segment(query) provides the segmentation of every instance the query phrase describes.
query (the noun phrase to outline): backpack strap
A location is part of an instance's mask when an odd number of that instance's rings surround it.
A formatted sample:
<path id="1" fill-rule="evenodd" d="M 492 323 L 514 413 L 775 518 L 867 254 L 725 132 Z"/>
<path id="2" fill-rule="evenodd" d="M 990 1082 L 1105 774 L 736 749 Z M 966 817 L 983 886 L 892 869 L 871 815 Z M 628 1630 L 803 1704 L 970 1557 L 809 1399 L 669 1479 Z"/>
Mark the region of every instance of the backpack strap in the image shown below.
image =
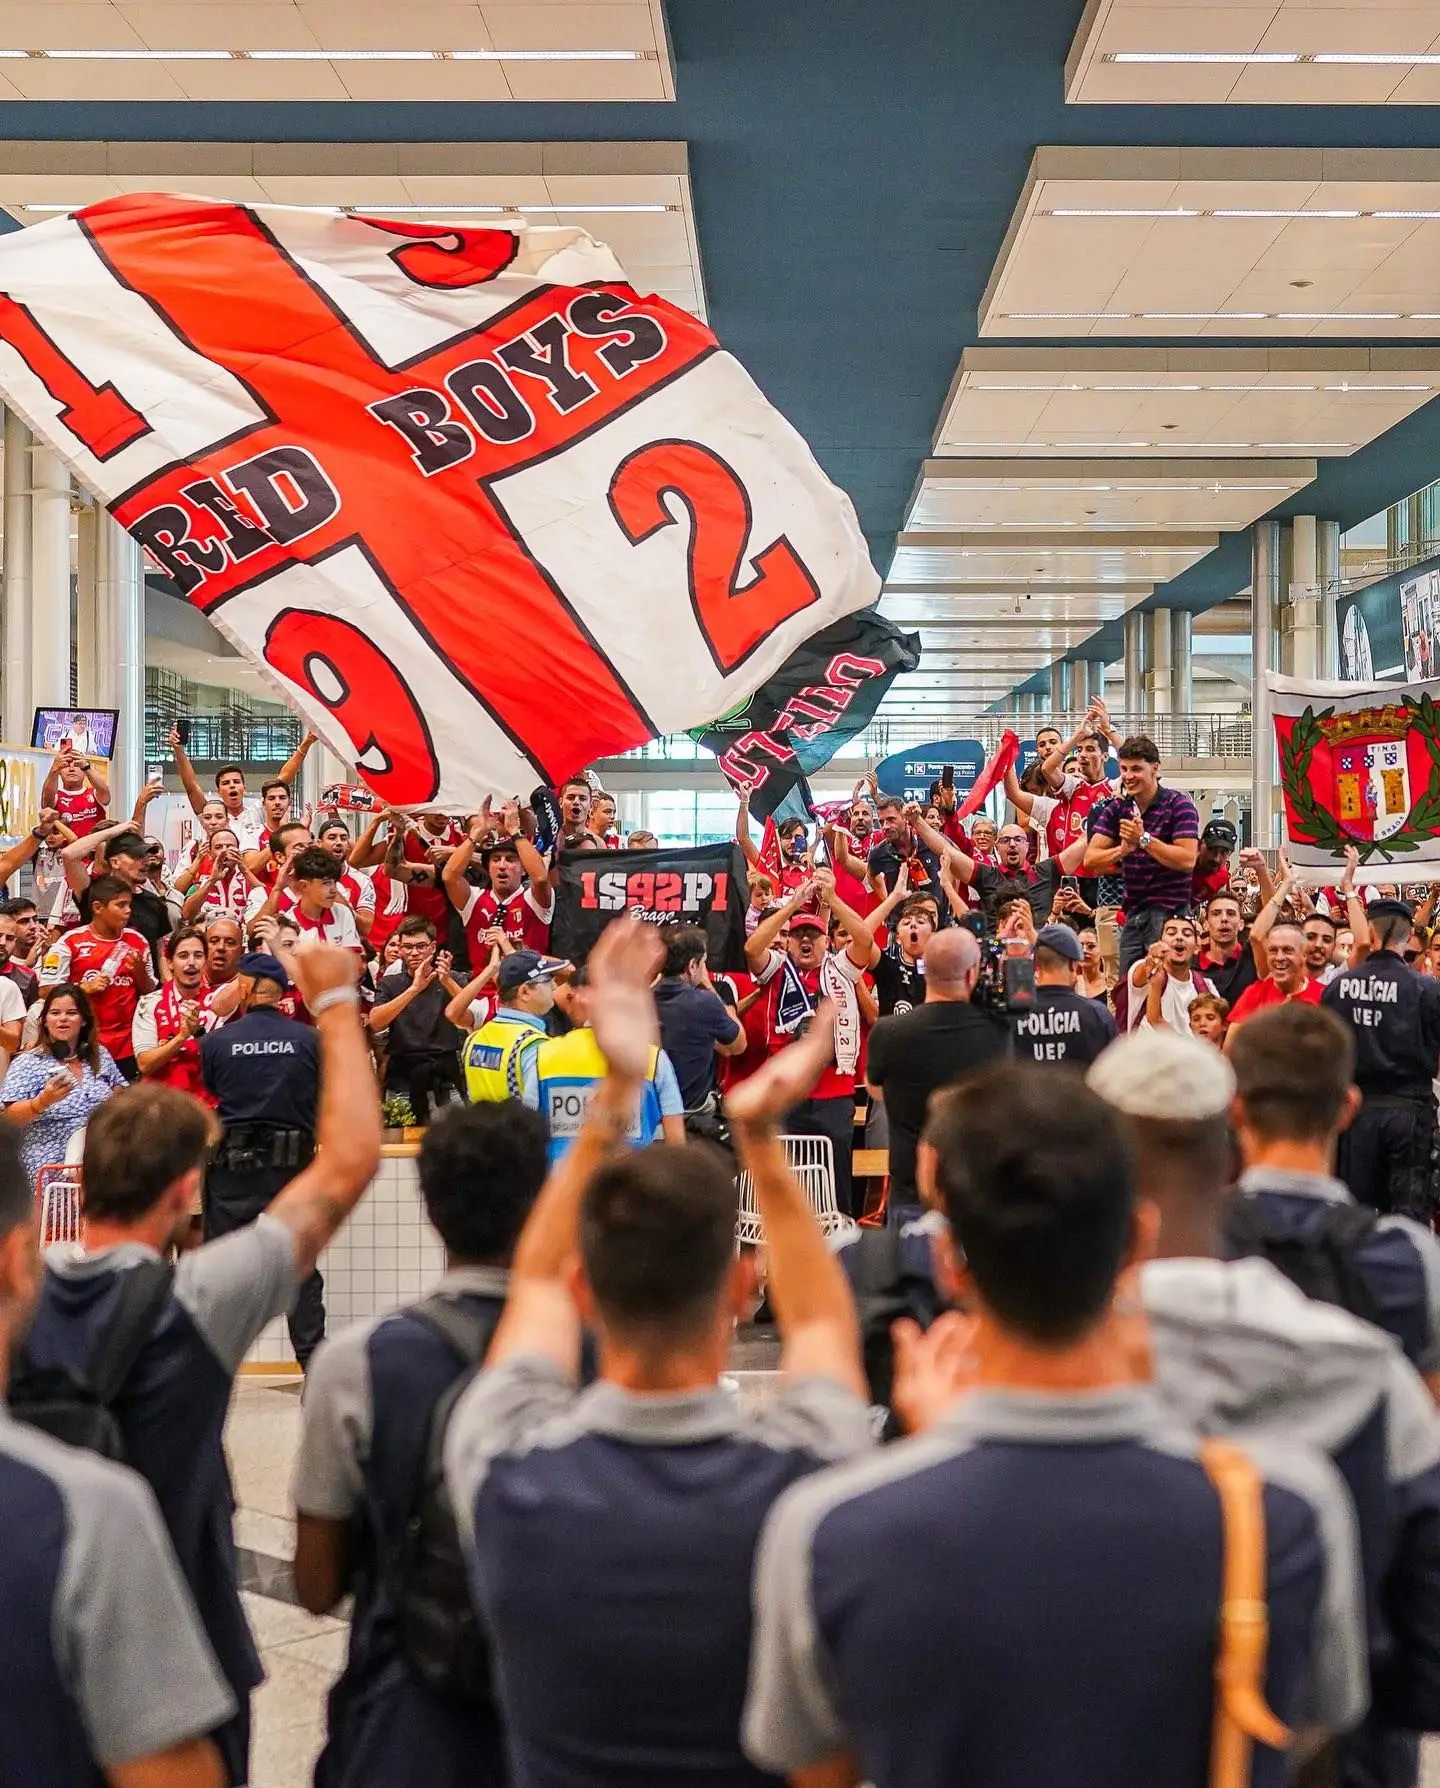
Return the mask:
<path id="1" fill-rule="evenodd" d="M 100 1405 L 109 1406 L 123 1386 L 152 1332 L 170 1295 L 174 1279 L 174 1267 L 166 1260 L 146 1260 L 125 1271 L 115 1306 L 85 1365 L 86 1388 Z"/>
<path id="2" fill-rule="evenodd" d="M 1251 1781 L 1251 1748 L 1256 1740 L 1279 1750 L 1290 1746 L 1292 1734 L 1269 1709 L 1264 1697 L 1264 1679 L 1269 1639 L 1263 1488 L 1257 1469 L 1245 1453 L 1221 1440 L 1203 1439 L 1198 1456 L 1219 1498 L 1222 1521 L 1222 1594 L 1215 1671 L 1216 1689 L 1208 1788 L 1247 1788 Z"/>
<path id="3" fill-rule="evenodd" d="M 498 1319 L 494 1309 L 477 1308 L 475 1301 L 436 1293 L 409 1307 L 406 1313 L 435 1331 L 468 1368 L 480 1364 L 494 1334 Z"/>

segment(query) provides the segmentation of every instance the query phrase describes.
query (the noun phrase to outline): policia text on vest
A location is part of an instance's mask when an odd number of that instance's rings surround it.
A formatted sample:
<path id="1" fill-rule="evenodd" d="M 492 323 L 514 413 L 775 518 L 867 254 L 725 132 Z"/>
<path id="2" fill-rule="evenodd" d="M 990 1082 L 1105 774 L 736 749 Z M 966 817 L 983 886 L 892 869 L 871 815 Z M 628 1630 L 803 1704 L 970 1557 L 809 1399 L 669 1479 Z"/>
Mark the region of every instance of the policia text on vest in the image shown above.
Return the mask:
<path id="1" fill-rule="evenodd" d="M 462 1054 L 468 1097 L 473 1103 L 498 1102 L 521 1096 L 524 1078 L 524 1058 L 546 1041 L 547 1034 L 543 1026 L 530 1016 L 512 1009 L 500 1011 L 467 1039 Z"/>

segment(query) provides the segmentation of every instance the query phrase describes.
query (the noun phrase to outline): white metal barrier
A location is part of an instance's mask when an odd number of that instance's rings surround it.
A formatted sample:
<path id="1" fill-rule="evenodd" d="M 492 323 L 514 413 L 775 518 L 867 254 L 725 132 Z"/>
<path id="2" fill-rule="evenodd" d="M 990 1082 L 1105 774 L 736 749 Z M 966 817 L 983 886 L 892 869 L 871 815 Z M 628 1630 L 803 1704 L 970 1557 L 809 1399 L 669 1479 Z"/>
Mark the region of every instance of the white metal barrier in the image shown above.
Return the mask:
<path id="1" fill-rule="evenodd" d="M 40 1167 L 36 1188 L 40 1247 L 44 1248 L 59 1242 L 79 1241 L 81 1232 L 81 1167 L 70 1164 L 51 1164 Z"/>
<path id="2" fill-rule="evenodd" d="M 788 1164 L 804 1190 L 811 1209 L 825 1236 L 856 1230 L 855 1220 L 839 1212 L 836 1195 L 832 1142 L 828 1137 L 785 1135 L 780 1138 Z M 739 1202 L 736 1227 L 737 1243 L 757 1246 L 764 1241 L 764 1230 L 751 1176 L 743 1170 L 738 1177 Z"/>

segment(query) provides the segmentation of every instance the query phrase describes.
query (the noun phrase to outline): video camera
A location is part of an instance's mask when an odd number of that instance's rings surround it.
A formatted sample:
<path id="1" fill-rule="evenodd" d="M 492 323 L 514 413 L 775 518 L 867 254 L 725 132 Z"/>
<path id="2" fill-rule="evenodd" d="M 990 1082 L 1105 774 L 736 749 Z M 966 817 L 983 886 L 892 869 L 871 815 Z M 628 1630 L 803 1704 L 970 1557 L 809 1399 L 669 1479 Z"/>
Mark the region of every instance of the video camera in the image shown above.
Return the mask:
<path id="1" fill-rule="evenodd" d="M 982 915 L 972 912 L 959 922 L 976 935 L 981 951 L 980 971 L 971 998 L 972 1006 L 992 1016 L 1003 1018 L 1018 1017 L 1034 1010 L 1036 1005 L 1036 988 L 1034 962 L 1030 955 L 1013 955 L 1007 949 L 1005 941 L 986 933 Z"/>

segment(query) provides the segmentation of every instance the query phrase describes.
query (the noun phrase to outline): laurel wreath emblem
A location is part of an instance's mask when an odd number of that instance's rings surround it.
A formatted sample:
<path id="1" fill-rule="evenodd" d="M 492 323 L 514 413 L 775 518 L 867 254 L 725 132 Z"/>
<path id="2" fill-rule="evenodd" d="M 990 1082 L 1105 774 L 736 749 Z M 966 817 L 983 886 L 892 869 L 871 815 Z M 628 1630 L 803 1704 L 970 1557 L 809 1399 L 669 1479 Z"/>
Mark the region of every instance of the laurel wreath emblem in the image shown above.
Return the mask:
<path id="1" fill-rule="evenodd" d="M 1311 843 L 1340 857 L 1349 844 L 1356 848 L 1363 864 L 1375 856 L 1390 862 L 1395 856 L 1416 852 L 1440 830 L 1440 710 L 1428 692 L 1417 699 L 1407 694 L 1401 702 L 1410 715 L 1410 725 L 1428 746 L 1432 765 L 1427 786 L 1411 809 L 1405 827 L 1382 841 L 1353 833 L 1316 799 L 1310 784 L 1310 770 L 1316 748 L 1324 741 L 1323 723 L 1335 713 L 1333 707 L 1318 712 L 1306 707 L 1280 748 L 1279 776 L 1292 814 L 1292 842 Z"/>

